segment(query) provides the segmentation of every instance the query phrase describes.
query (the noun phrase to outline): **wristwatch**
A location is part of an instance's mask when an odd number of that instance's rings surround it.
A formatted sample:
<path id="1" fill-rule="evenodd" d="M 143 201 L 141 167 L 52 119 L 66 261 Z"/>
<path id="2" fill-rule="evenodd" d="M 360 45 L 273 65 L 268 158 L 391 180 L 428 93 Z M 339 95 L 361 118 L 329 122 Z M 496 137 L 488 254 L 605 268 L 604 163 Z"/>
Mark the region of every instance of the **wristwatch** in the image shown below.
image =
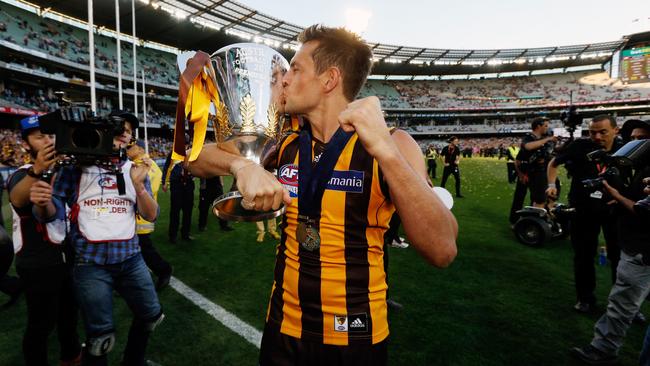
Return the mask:
<path id="1" fill-rule="evenodd" d="M 32 166 L 28 168 L 27 173 L 28 176 L 39 179 L 41 178 L 41 174 L 39 174 L 35 173 L 34 168 L 33 166 Z"/>

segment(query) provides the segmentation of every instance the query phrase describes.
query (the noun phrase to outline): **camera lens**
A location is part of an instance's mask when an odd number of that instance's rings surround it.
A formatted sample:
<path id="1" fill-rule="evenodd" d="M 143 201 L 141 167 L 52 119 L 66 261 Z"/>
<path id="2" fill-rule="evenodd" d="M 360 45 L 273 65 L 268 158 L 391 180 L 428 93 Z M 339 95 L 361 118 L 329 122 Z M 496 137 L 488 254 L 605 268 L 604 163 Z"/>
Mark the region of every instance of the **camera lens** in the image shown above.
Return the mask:
<path id="1" fill-rule="evenodd" d="M 97 129 L 91 126 L 76 126 L 71 132 L 71 141 L 74 147 L 84 149 L 99 149 L 101 140 L 102 137 Z"/>

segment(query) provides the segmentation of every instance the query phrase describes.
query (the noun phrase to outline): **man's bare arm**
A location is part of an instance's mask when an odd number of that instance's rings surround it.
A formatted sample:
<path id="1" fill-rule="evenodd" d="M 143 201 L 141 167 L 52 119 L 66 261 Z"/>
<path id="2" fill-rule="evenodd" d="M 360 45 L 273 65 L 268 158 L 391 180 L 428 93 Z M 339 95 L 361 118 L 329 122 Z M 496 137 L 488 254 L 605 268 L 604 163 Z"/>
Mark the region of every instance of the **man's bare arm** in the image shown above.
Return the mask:
<path id="1" fill-rule="evenodd" d="M 557 198 L 557 187 L 555 187 L 555 183 L 558 175 L 558 169 L 559 165 L 556 162 L 555 158 L 552 158 L 548 165 L 547 170 L 547 182 L 550 184 L 546 190 L 546 195 L 552 198 Z"/>
<path id="2" fill-rule="evenodd" d="M 206 144 L 196 160 L 192 162 L 186 163 L 192 175 L 203 178 L 208 178 L 216 176 L 231 175 L 235 177 L 237 182 L 237 188 L 247 202 L 254 202 L 254 209 L 262 211 L 279 208 L 282 202 L 290 203 L 291 199 L 288 192 L 279 182 L 275 176 L 253 161 L 224 150 L 216 144 Z"/>
<path id="3" fill-rule="evenodd" d="M 456 242 L 458 227 L 455 217 L 444 205 L 427 183 L 427 175 L 426 168 L 422 162 L 422 155 L 416 142 L 406 132 L 397 130 L 392 136 L 397 147 L 396 154 L 389 155 L 378 161 L 390 189 L 391 199 L 394 203 L 408 237 L 412 244 L 425 259 L 437 267 L 446 267 L 452 262 L 457 253 Z"/>

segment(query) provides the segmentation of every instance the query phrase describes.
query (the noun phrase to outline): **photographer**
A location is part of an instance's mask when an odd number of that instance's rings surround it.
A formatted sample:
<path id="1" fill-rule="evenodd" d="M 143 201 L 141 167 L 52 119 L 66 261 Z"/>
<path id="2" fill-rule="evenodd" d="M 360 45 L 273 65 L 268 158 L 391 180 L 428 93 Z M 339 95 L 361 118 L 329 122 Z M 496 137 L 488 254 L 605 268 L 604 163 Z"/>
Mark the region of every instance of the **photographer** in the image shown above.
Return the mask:
<path id="1" fill-rule="evenodd" d="M 72 254 L 60 242 L 64 235 L 64 227 L 57 227 L 55 220 L 47 220 L 43 223 L 37 221 L 32 212 L 33 206 L 37 205 L 35 188 L 40 182 L 42 173 L 49 169 L 55 161 L 54 136 L 41 132 L 38 115 L 23 119 L 20 124 L 23 148 L 28 152 L 33 164 L 22 165 L 8 180 L 8 188 L 13 217 L 13 240 L 16 253 L 16 270 L 24 287 L 27 310 L 27 322 L 22 344 L 25 365 L 48 365 L 48 337 L 56 327 L 60 346 L 61 365 L 73 365 L 80 360 L 81 347 L 78 339 L 77 326 L 78 307 L 75 301 L 71 267 Z"/>
<path id="2" fill-rule="evenodd" d="M 70 210 L 70 230 L 68 234 L 76 253 L 73 273 L 77 297 L 83 313 L 87 340 L 83 358 L 83 365 L 107 365 L 107 356 L 115 342 L 115 331 L 112 316 L 113 311 L 112 294 L 114 289 L 124 298 L 134 315 L 124 353 L 123 365 L 145 365 L 144 356 L 149 335 L 163 318 L 162 310 L 150 275 L 142 258 L 136 230 L 136 212 L 145 220 L 152 222 L 157 218 L 158 206 L 152 196 L 151 187 L 147 174 L 149 170 L 149 158 L 137 163 L 109 156 L 105 158 L 108 164 L 63 167 L 58 173 L 53 188 L 46 182 L 39 181 L 34 184 L 32 195 L 36 203 L 35 214 L 42 219 L 65 216 L 67 206 Z M 130 114 L 118 111 L 109 115 L 109 122 L 119 124 L 120 128 L 114 132 L 113 143 L 115 149 L 124 149 L 132 138 L 132 133 L 138 126 L 138 119 Z M 90 122 L 84 120 L 84 125 L 88 126 Z"/>
<path id="3" fill-rule="evenodd" d="M 577 302 L 574 307 L 577 312 L 587 313 L 593 310 L 596 300 L 594 293 L 596 284 L 594 260 L 597 252 L 599 234 L 602 227 L 607 247 L 607 254 L 611 264 L 611 274 L 612 282 L 616 281 L 616 268 L 620 255 L 620 249 L 616 243 L 615 218 L 612 213 L 611 205 L 607 205 L 609 198 L 603 189 L 589 189 L 584 186 L 583 181 L 589 179 L 595 179 L 607 168 L 606 164 L 589 160 L 586 154 L 603 149 L 608 155 L 615 152 L 623 145 L 621 140 L 616 138 L 618 130 L 615 119 L 608 115 L 600 115 L 593 118 L 589 125 L 589 139 L 578 139 L 565 146 L 549 163 L 547 176 L 548 182 L 554 182 L 557 177 L 559 165 L 564 163 L 572 179 L 568 199 L 571 206 L 577 211 L 571 221 L 571 241 L 574 252 L 574 273 L 577 296 Z M 549 183 L 545 193 L 552 198 L 557 197 L 557 189 L 554 183 Z"/>
<path id="4" fill-rule="evenodd" d="M 617 279 L 609 294 L 607 309 L 606 313 L 596 322 L 594 329 L 594 337 L 589 345 L 580 348 L 576 346 L 572 351 L 577 357 L 589 364 L 599 364 L 616 361 L 618 352 L 623 343 L 626 332 L 639 310 L 642 303 L 650 293 L 650 249 L 648 245 L 650 241 L 650 233 L 645 226 L 641 217 L 635 212 L 634 207 L 635 202 L 645 197 L 644 190 L 643 178 L 650 175 L 650 165 L 648 165 L 648 157 L 642 157 L 634 167 L 635 171 L 630 180 L 630 184 L 617 190 L 605 180 L 603 185 L 609 196 L 613 199 L 610 203 L 614 205 L 616 210 L 616 220 L 618 239 L 621 249 L 621 257 L 618 266 Z M 644 140 L 650 138 L 650 123 L 638 120 L 629 120 L 623 126 L 621 133 L 625 140 Z M 646 347 L 642 353 L 642 364 L 647 364 L 648 360 Z"/>
<path id="5" fill-rule="evenodd" d="M 520 152 L 516 158 L 525 163 L 526 170 L 524 172 L 528 187 L 530 192 L 533 207 L 545 208 L 546 198 L 545 190 L 547 186 L 547 178 L 546 169 L 553 147 L 552 143 L 556 142 L 557 138 L 553 136 L 547 136 L 549 127 L 549 118 L 538 117 L 532 120 L 531 125 L 532 133 L 526 134 L 522 140 Z M 555 182 L 555 178 L 551 181 Z"/>

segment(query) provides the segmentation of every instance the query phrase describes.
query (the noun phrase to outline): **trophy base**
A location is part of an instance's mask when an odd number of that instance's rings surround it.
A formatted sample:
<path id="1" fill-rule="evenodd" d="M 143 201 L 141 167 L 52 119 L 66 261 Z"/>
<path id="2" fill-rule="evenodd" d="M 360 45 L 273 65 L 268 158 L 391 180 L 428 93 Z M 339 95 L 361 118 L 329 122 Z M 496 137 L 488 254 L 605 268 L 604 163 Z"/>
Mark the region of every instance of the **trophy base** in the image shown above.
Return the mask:
<path id="1" fill-rule="evenodd" d="M 219 197 L 213 202 L 212 209 L 213 214 L 219 218 L 229 221 L 255 222 L 275 218 L 284 214 L 286 208 L 283 204 L 277 211 L 266 211 L 246 210 L 241 206 L 242 196 L 238 191 L 233 191 Z"/>

